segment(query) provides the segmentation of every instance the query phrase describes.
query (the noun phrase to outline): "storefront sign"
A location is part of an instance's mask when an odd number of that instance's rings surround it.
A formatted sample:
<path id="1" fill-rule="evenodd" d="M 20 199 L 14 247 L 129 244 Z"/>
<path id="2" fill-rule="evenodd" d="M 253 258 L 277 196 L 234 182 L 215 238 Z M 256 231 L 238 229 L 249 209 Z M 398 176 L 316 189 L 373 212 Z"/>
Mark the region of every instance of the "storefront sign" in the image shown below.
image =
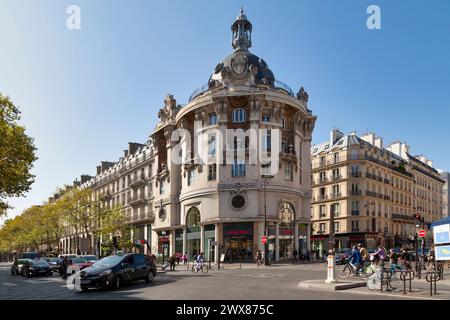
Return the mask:
<path id="1" fill-rule="evenodd" d="M 223 235 L 228 237 L 233 236 L 241 236 L 252 235 L 253 233 L 253 223 L 232 223 L 228 224 L 224 224 L 223 229 Z"/>
<path id="2" fill-rule="evenodd" d="M 436 258 L 437 261 L 450 260 L 450 245 L 444 245 L 442 246 L 436 246 L 435 250 Z"/>
<path id="3" fill-rule="evenodd" d="M 280 228 L 279 231 L 280 235 L 294 235 L 294 230 L 292 229 L 284 229 Z"/>

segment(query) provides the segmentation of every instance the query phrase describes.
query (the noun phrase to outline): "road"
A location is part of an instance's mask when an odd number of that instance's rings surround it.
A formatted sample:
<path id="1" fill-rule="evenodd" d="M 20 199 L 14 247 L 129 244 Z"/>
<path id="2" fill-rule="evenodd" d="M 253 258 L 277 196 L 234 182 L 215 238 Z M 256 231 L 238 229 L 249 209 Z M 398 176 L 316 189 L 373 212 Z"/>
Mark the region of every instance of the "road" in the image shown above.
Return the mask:
<path id="1" fill-rule="evenodd" d="M 55 299 L 72 300 L 125 300 L 129 299 L 142 300 L 184 300 L 188 299 L 201 300 L 217 299 L 222 300 L 276 300 L 280 299 L 295 300 L 309 299 L 332 300 L 339 299 L 346 300 L 365 299 L 369 300 L 380 299 L 410 299 L 411 297 L 374 293 L 365 288 L 354 289 L 342 291 L 333 291 L 306 289 L 297 288 L 300 280 L 324 279 L 326 274 L 326 264 L 290 265 L 276 266 L 259 269 L 252 266 L 239 269 L 238 265 L 226 266 L 225 270 L 212 270 L 207 274 L 194 274 L 190 271 L 180 270 L 158 274 L 153 283 L 149 284 L 142 281 L 127 285 L 116 291 L 104 290 L 91 290 L 87 292 L 80 292 L 68 289 L 64 280 L 55 275 L 51 277 L 40 277 L 28 279 L 21 276 L 10 276 L 10 265 L 1 264 L 0 269 L 0 299 L 30 299 L 51 300 Z"/>

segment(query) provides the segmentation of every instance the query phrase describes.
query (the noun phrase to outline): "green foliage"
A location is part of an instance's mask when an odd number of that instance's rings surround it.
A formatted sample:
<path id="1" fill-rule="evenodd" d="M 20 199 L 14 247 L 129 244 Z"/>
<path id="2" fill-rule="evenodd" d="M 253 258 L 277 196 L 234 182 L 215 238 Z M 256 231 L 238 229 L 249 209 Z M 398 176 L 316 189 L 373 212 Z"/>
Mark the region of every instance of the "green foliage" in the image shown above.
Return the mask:
<path id="1" fill-rule="evenodd" d="M 33 139 L 26 135 L 24 127 L 18 124 L 20 117 L 20 111 L 13 103 L 8 96 L 3 96 L 0 92 L 0 215 L 4 215 L 6 211 L 10 207 L 6 201 L 7 197 L 17 197 L 22 196 L 29 191 L 31 185 L 34 181 L 34 175 L 31 174 L 33 163 L 37 158 L 35 154 L 36 150 Z"/>

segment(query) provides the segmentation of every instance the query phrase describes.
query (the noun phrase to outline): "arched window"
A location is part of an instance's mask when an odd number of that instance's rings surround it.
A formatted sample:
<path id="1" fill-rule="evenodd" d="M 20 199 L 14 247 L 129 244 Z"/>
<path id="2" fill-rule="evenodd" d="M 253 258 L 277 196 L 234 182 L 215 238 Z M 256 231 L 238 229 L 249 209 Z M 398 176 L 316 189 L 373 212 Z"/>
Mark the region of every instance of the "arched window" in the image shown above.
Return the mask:
<path id="1" fill-rule="evenodd" d="M 293 205 L 287 202 L 284 202 L 281 207 L 279 212 L 282 226 L 290 226 L 294 225 L 295 219 L 295 211 Z"/>
<path id="2" fill-rule="evenodd" d="M 244 109 L 242 108 L 237 108 L 233 111 L 232 116 L 232 118 L 234 123 L 242 123 L 246 121 L 246 113 Z"/>
<path id="3" fill-rule="evenodd" d="M 190 232 L 195 232 L 200 230 L 199 224 L 200 220 L 200 213 L 197 207 L 194 207 L 190 208 L 186 216 L 186 225 L 189 233 Z"/>

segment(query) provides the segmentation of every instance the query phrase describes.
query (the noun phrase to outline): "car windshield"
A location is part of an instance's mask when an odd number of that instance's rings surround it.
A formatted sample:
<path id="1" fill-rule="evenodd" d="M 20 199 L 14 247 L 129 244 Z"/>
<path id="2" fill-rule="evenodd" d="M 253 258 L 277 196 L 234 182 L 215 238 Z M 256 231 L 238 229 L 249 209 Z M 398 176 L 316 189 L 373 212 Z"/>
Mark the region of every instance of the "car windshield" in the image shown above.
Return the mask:
<path id="1" fill-rule="evenodd" d="M 71 259 L 73 264 L 74 262 L 75 264 L 80 263 L 86 263 L 87 261 L 85 259 L 81 258 L 73 258 Z"/>
<path id="2" fill-rule="evenodd" d="M 49 264 L 44 260 L 37 260 L 33 262 L 34 265 L 43 266 L 45 266 Z"/>
<path id="3" fill-rule="evenodd" d="M 109 256 L 97 261 L 94 265 L 96 267 L 112 267 L 120 263 L 124 257 L 115 255 L 116 256 Z"/>
<path id="4" fill-rule="evenodd" d="M 95 260 L 96 261 L 99 259 L 95 256 L 83 256 L 83 259 L 85 259 L 89 261 Z"/>

